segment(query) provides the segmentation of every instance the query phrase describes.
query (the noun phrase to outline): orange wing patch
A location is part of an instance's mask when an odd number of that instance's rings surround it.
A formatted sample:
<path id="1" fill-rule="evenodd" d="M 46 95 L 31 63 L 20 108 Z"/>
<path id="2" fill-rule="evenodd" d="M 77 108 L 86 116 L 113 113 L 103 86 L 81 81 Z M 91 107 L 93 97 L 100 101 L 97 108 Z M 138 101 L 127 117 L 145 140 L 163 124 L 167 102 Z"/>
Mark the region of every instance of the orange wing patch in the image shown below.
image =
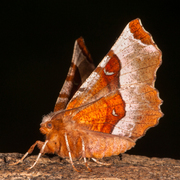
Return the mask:
<path id="1" fill-rule="evenodd" d="M 73 118 L 78 124 L 78 126 L 82 129 L 83 126 L 86 129 L 107 133 L 111 133 L 113 129 L 116 124 L 125 114 L 125 105 L 118 90 L 117 91 L 110 93 L 104 97 L 103 97 L 96 101 L 90 104 L 82 110 L 79 111 Z"/>
<path id="2" fill-rule="evenodd" d="M 134 20 L 129 23 L 129 27 L 131 31 L 131 32 L 134 36 L 135 39 L 139 39 L 140 40 L 145 44 L 150 45 L 150 44 L 154 44 L 154 42 L 153 42 L 150 34 L 146 31 L 145 30 L 142 26 L 140 21 L 138 20 L 140 19 L 136 19 Z"/>

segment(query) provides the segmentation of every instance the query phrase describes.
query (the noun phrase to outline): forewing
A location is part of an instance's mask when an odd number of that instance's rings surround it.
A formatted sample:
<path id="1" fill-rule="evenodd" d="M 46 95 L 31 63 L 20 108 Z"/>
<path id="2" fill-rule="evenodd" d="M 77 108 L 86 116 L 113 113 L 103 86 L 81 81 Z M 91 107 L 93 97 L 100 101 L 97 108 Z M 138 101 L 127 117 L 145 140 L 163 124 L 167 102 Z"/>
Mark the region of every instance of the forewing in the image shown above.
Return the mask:
<path id="1" fill-rule="evenodd" d="M 95 68 L 91 56 L 86 47 L 84 41 L 82 37 L 79 37 L 75 42 L 72 60 L 67 77 L 61 90 L 57 99 L 54 109 L 54 111 L 58 111 L 66 108 L 66 106 L 69 101 L 80 86 L 87 78 Z"/>
<path id="2" fill-rule="evenodd" d="M 92 130 L 105 132 L 123 136 L 136 140 L 145 134 L 146 130 L 158 123 L 159 118 L 163 115 L 160 109 L 161 101 L 158 91 L 154 88 L 154 84 L 157 70 L 161 63 L 161 52 L 154 42 L 150 34 L 144 30 L 139 19 L 135 19 L 128 24 L 121 35 L 108 53 L 101 62 L 96 69 L 83 84 L 75 94 L 70 102 L 67 106 L 67 109 L 76 108 L 83 106 L 86 109 L 80 108 L 81 112 L 77 113 L 74 118 L 82 126 L 87 127 Z M 115 114 L 123 114 L 123 108 L 120 108 L 116 109 L 117 104 L 113 104 L 115 96 L 110 103 L 104 102 L 103 99 L 112 95 L 115 92 L 121 96 L 125 106 L 125 111 L 124 116 L 115 118 L 115 117 L 107 115 L 108 109 L 113 115 L 115 110 Z M 98 104 L 94 110 L 93 102 Z M 101 130 L 104 129 L 108 129 L 106 125 L 110 127 L 109 130 Z M 90 104 L 88 110 L 87 109 L 88 104 Z M 112 117 L 112 123 L 110 119 L 109 117 Z"/>

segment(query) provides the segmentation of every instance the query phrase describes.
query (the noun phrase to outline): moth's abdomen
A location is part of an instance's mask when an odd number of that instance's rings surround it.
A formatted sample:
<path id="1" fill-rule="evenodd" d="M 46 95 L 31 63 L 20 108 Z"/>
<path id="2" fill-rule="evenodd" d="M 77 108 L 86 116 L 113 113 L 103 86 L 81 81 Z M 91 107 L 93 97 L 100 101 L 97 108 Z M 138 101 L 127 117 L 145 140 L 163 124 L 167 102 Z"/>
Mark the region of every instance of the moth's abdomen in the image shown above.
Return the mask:
<path id="1" fill-rule="evenodd" d="M 129 138 L 121 137 L 109 134 L 96 132 L 88 132 L 86 137 L 86 134 L 85 137 L 81 137 L 84 139 L 85 151 L 85 156 L 89 158 L 98 158 L 109 157 L 113 155 L 117 155 L 126 151 L 132 148 L 135 144 L 135 142 Z"/>

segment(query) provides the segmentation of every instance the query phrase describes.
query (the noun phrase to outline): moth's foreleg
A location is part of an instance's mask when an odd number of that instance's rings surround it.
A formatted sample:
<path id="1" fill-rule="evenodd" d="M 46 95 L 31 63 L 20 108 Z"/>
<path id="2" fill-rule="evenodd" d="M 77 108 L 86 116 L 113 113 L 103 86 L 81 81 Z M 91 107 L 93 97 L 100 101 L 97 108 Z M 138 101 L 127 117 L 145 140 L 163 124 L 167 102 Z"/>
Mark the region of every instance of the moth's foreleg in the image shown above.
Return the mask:
<path id="1" fill-rule="evenodd" d="M 36 141 L 28 150 L 21 159 L 14 163 L 8 164 L 10 165 L 14 165 L 18 164 L 24 160 L 27 156 L 27 155 L 32 153 L 36 145 L 38 145 L 38 147 L 39 147 L 43 146 L 44 142 L 40 141 Z"/>
<path id="2" fill-rule="evenodd" d="M 43 145 L 40 151 L 40 153 L 39 153 L 37 158 L 36 159 L 36 160 L 33 165 L 26 169 L 28 170 L 33 168 L 39 159 L 40 157 L 44 152 L 44 150 L 48 141 L 47 139 L 45 142 L 41 142 L 41 141 L 39 142 L 44 144 Z M 43 144 L 36 143 L 38 144 L 38 148 L 39 147 Z M 35 146 L 34 145 L 34 147 L 35 147 Z M 34 149 L 34 148 L 33 147 L 33 149 Z M 32 152 L 32 151 L 31 150 L 31 152 Z"/>

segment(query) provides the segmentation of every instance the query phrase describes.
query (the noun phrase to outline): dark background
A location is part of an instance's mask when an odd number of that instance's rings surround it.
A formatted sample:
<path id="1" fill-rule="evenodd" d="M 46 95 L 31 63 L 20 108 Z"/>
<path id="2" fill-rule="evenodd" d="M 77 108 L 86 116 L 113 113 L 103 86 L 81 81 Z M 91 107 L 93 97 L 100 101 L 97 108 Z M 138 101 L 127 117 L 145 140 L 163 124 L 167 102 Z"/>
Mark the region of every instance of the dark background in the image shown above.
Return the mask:
<path id="1" fill-rule="evenodd" d="M 53 108 L 60 89 L 66 77 L 71 60 L 74 42 L 78 37 L 83 36 L 95 63 L 97 65 L 106 54 L 114 43 L 128 22 L 138 17 L 142 20 L 143 25 L 153 36 L 154 40 L 163 53 L 163 63 L 157 73 L 156 87 L 160 92 L 160 97 L 165 101 L 162 106 L 162 110 L 165 115 L 161 118 L 158 126 L 149 130 L 143 138 L 137 141 L 137 145 L 127 153 L 149 156 L 166 157 L 180 159 L 180 135 L 179 84 L 179 71 L 180 61 L 179 56 L 180 48 L 178 44 L 179 40 L 179 15 L 178 4 L 172 4 L 167 1 L 123 1 L 119 0 L 103 1 L 54 1 L 50 1 L 15 1 L 1 4 L 1 31 L 0 36 L 1 50 L 0 57 L 1 61 L 0 70 L 1 76 L 0 99 L 0 110 L 1 116 L 0 123 L 0 152 L 18 152 L 25 153 L 32 144 L 37 140 L 44 140 L 44 136 L 39 133 L 39 125 L 44 114 L 48 114 Z"/>

